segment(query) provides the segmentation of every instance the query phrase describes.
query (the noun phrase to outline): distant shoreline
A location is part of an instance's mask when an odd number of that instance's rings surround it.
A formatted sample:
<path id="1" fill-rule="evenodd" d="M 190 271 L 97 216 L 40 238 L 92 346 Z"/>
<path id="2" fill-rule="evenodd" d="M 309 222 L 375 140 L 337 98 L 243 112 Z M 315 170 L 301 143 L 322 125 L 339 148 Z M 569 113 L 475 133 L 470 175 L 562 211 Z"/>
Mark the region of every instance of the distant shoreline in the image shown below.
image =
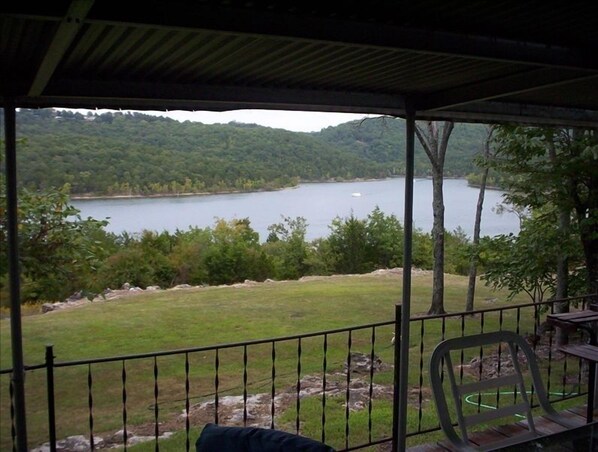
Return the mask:
<path id="1" fill-rule="evenodd" d="M 299 184 L 286 186 L 278 188 L 267 188 L 251 190 L 227 190 L 212 192 L 199 192 L 160 194 L 153 194 L 141 195 L 137 194 L 125 195 L 73 195 L 69 198 L 74 201 L 101 200 L 126 199 L 141 199 L 168 198 L 204 196 L 233 194 L 252 193 L 280 191 L 288 189 L 294 189 L 303 184 L 336 183 L 364 182 L 390 179 L 403 177 L 405 176 L 397 176 L 393 177 L 383 178 L 378 179 L 374 178 L 360 178 L 348 180 L 332 180 L 300 181 Z"/>
<path id="2" fill-rule="evenodd" d="M 277 191 L 299 186 L 297 185 L 287 187 L 249 190 L 234 190 L 211 192 L 197 192 L 183 193 L 157 194 L 137 195 L 133 194 L 129 195 L 74 195 L 69 198 L 75 201 L 98 200 L 125 199 L 140 199 L 163 198 L 190 197 L 199 196 L 221 195 L 226 194 L 251 193 Z"/>
<path id="3" fill-rule="evenodd" d="M 276 188 L 266 188 L 251 190 L 227 190 L 211 192 L 198 192 L 159 194 L 153 194 L 141 195 L 137 194 L 125 195 L 74 195 L 69 198 L 74 201 L 110 200 L 123 199 L 147 199 L 164 198 L 193 197 L 234 194 L 268 192 L 279 191 L 298 188 L 300 185 L 307 184 L 336 183 L 347 183 L 358 182 L 379 181 L 406 177 L 403 175 L 383 178 L 359 178 L 348 180 L 332 180 L 300 181 L 299 184 Z M 487 186 L 486 189 L 490 190 L 505 191 L 499 187 Z M 466 177 L 445 177 L 444 180 L 453 179 L 461 179 L 466 180 Z M 468 182 L 468 186 L 475 188 L 479 188 L 479 184 L 476 184 Z M 428 176 L 420 176 L 414 178 L 428 180 L 432 178 Z"/>

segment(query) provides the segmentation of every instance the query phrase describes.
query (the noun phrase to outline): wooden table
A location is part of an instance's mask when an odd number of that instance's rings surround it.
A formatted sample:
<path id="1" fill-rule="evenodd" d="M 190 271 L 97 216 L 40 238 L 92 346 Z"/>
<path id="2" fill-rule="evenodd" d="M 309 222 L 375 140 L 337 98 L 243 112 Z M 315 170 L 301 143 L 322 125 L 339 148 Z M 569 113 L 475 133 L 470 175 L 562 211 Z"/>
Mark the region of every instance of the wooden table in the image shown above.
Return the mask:
<path id="1" fill-rule="evenodd" d="M 588 397 L 587 410 L 587 422 L 592 422 L 593 415 L 596 380 L 596 365 L 598 362 L 598 344 L 596 332 L 593 326 L 594 322 L 598 322 L 598 311 L 590 310 L 582 310 L 573 312 L 557 314 L 548 314 L 546 323 L 562 328 L 566 331 L 571 332 L 578 330 L 583 330 L 589 335 L 589 344 L 573 345 L 566 345 L 559 347 L 560 351 L 566 354 L 580 358 L 588 361 L 589 365 Z"/>
<path id="2" fill-rule="evenodd" d="M 598 345 L 596 339 L 596 333 L 592 326 L 592 322 L 598 322 L 598 311 L 590 310 L 579 311 L 556 314 L 548 314 L 547 319 L 547 323 L 564 329 L 571 332 L 580 329 L 586 331 L 590 337 L 590 344 L 594 345 Z"/>

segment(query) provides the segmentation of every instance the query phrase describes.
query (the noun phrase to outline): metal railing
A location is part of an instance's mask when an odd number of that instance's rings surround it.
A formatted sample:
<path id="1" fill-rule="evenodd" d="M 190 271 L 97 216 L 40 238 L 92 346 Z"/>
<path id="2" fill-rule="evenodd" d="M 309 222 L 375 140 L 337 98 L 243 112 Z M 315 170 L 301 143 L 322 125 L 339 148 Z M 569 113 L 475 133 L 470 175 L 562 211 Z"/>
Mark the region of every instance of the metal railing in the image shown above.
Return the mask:
<path id="1" fill-rule="evenodd" d="M 57 439 L 77 434 L 88 438 L 90 450 L 107 447 L 111 441 L 129 447 L 140 429 L 153 440 L 157 451 L 166 430 L 180 430 L 185 449 L 190 450 L 200 428 L 208 422 L 226 425 L 257 426 L 285 430 L 315 438 L 340 450 L 352 450 L 392 441 L 395 398 L 397 384 L 395 347 L 390 344 L 398 322 L 388 321 L 297 335 L 175 350 L 72 361 L 56 361 L 52 345 L 46 348 L 45 363 L 27 366 L 28 402 L 29 423 L 47 423 L 46 442 L 56 451 Z M 407 437 L 415 440 L 439 429 L 428 383 L 427 370 L 429 355 L 436 343 L 447 338 L 503 329 L 511 330 L 528 337 L 539 357 L 551 401 L 558 402 L 585 394 L 582 364 L 555 353 L 554 334 L 544 330 L 542 319 L 558 305 L 584 308 L 590 297 L 579 297 L 538 303 L 505 305 L 489 309 L 412 318 L 409 372 L 409 421 Z M 496 350 L 479 349 L 474 355 L 462 351 L 458 361 L 460 379 L 483 378 L 484 372 L 502 373 L 501 346 Z M 3 435 L 9 430 L 14 445 L 12 390 L 8 377 L 12 369 L 0 370 L 3 393 L 8 385 L 9 403 L 2 402 L 3 422 L 10 418 L 11 425 L 2 427 Z M 480 394 L 468 401 L 476 411 L 499 407 L 502 399 L 518 397 L 497 390 L 494 394 Z M 120 430 L 117 438 L 107 439 L 103 432 Z M 11 443 L 3 440 L 3 449 Z"/>

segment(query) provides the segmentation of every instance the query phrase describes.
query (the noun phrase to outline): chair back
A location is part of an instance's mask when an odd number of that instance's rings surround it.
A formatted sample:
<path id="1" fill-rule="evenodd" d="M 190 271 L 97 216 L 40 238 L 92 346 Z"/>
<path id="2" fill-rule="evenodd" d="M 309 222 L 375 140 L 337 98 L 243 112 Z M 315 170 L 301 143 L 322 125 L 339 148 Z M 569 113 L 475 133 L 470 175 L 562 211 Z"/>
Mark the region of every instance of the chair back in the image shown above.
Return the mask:
<path id="1" fill-rule="evenodd" d="M 528 367 L 535 394 L 542 409 L 553 419 L 561 418 L 549 403 L 534 352 L 524 338 L 512 331 L 499 331 L 449 339 L 439 343 L 433 352 L 430 363 L 430 379 L 441 427 L 449 440 L 459 450 L 473 450 L 477 448 L 469 442 L 468 428 L 497 419 L 517 415 L 524 416 L 527 420 L 528 433 L 516 436 L 516 441 L 539 436 L 535 427 L 525 381 L 518 355 L 522 352 Z M 492 345 L 506 344 L 513 366 L 513 373 L 480 380 L 472 383 L 458 383 L 451 358 L 451 351 Z M 468 395 L 501 387 L 515 388 L 518 402 L 473 414 L 465 414 L 463 408 L 463 399 Z M 445 364 L 456 414 L 456 419 L 459 429 L 459 433 L 455 430 L 443 384 L 443 368 Z M 507 440 L 500 446 L 506 446 L 511 442 Z M 498 447 L 495 442 L 491 447 Z"/>

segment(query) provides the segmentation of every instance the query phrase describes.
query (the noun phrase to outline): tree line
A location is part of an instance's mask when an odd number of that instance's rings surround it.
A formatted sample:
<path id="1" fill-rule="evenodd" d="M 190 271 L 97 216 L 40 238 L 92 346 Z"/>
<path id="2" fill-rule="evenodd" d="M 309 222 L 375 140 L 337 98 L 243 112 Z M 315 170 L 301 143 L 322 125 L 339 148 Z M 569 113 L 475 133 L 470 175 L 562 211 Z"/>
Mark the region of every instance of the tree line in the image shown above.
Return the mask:
<path id="1" fill-rule="evenodd" d="M 392 177 L 404 174 L 404 127 L 402 122 L 375 118 L 347 123 L 315 133 L 300 133 L 260 126 L 234 123 L 207 125 L 136 113 L 80 113 L 47 109 L 32 110 L 20 109 L 17 114 L 17 136 L 23 139 L 18 151 L 19 184 L 31 190 L 59 188 L 69 184 L 72 195 L 143 195 L 265 190 L 295 185 L 300 181 L 326 181 Z M 447 176 L 464 176 L 473 170 L 473 157 L 482 128 L 475 125 L 460 125 L 453 136 L 454 150 L 446 160 Z M 429 176 L 432 170 L 423 153 L 419 151 L 416 160 L 416 175 Z"/>

